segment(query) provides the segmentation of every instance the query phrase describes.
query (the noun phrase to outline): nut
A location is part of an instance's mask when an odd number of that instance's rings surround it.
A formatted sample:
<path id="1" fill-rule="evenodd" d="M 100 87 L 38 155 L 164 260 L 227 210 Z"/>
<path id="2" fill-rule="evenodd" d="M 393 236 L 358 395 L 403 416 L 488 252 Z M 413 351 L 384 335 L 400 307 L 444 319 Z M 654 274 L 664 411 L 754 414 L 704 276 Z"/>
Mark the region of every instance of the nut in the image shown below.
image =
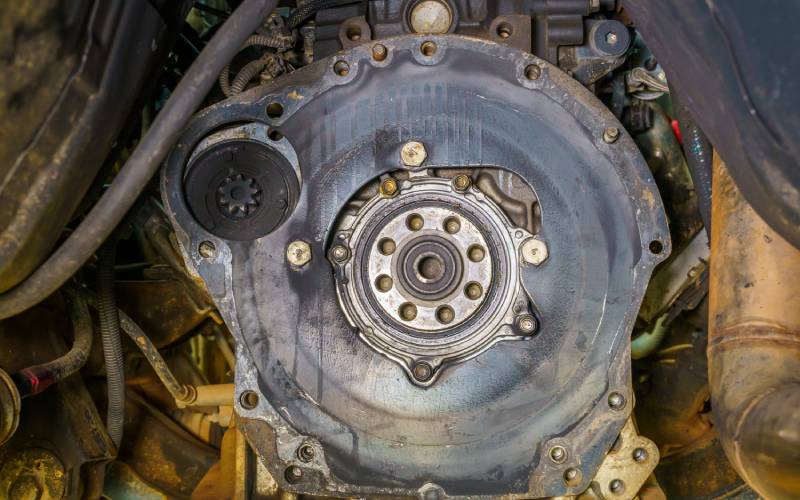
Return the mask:
<path id="1" fill-rule="evenodd" d="M 401 160 L 404 165 L 410 167 L 420 167 L 427 157 L 427 153 L 424 145 L 420 142 L 415 141 L 411 141 L 404 144 L 401 149 Z"/>
<path id="2" fill-rule="evenodd" d="M 603 134 L 603 138 L 604 142 L 609 143 L 609 144 L 614 142 L 618 139 L 620 134 L 620 130 L 616 127 L 609 127 L 604 130 Z"/>
<path id="3" fill-rule="evenodd" d="M 522 257 L 526 262 L 536 266 L 541 265 L 548 257 L 548 249 L 546 243 L 538 238 L 532 237 L 525 241 L 521 247 Z"/>
<path id="4" fill-rule="evenodd" d="M 453 187 L 458 191 L 465 191 L 471 184 L 471 179 L 468 175 L 464 174 L 459 174 L 454 177 L 452 181 Z"/>
<path id="5" fill-rule="evenodd" d="M 286 256 L 289 263 L 296 267 L 301 267 L 307 264 L 311 259 L 311 247 L 307 242 L 300 240 L 296 240 L 289 244 L 286 251 Z"/>

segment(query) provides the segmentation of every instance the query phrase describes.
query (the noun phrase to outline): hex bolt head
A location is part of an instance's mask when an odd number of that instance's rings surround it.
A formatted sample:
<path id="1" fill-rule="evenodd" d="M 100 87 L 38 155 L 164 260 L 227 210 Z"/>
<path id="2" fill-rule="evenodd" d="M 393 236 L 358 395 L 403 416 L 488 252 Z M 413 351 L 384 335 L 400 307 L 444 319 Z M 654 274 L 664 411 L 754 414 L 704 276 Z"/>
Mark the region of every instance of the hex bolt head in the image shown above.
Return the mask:
<path id="1" fill-rule="evenodd" d="M 471 179 L 469 175 L 463 174 L 459 174 L 454 177 L 452 181 L 453 187 L 458 191 L 464 191 L 470 187 L 471 183 Z"/>
<path id="2" fill-rule="evenodd" d="M 418 362 L 413 366 L 412 373 L 415 379 L 422 382 L 428 381 L 431 377 L 433 373 L 432 367 L 428 363 L 422 362 Z"/>
<path id="3" fill-rule="evenodd" d="M 311 247 L 307 242 L 300 240 L 294 240 L 287 247 L 286 254 L 287 260 L 292 266 L 301 267 L 307 264 L 311 259 Z"/>
<path id="4" fill-rule="evenodd" d="M 199 244 L 198 248 L 198 252 L 200 256 L 204 258 L 209 259 L 213 258 L 216 254 L 216 248 L 213 242 L 209 241 L 204 241 Z"/>
<path id="5" fill-rule="evenodd" d="M 647 451 L 643 448 L 637 448 L 632 452 L 632 457 L 636 463 L 642 463 L 646 461 L 648 457 L 648 455 Z"/>
<path id="6" fill-rule="evenodd" d="M 610 408 L 616 410 L 620 410 L 624 408 L 626 402 L 624 397 L 621 393 L 617 392 L 612 392 L 608 398 L 608 404 Z"/>
<path id="7" fill-rule="evenodd" d="M 567 485 L 577 485 L 580 481 L 580 471 L 574 467 L 570 467 L 564 472 L 563 476 L 564 480 Z"/>
<path id="8" fill-rule="evenodd" d="M 310 462 L 314 459 L 315 455 L 315 449 L 311 444 L 305 443 L 299 447 L 297 451 L 297 455 L 300 460 L 304 462 Z"/>
<path id="9" fill-rule="evenodd" d="M 290 465 L 292 466 L 287 467 L 285 471 L 285 477 L 288 482 L 293 484 L 299 482 L 303 476 L 303 472 L 301 468 L 295 465 Z"/>
<path id="10" fill-rule="evenodd" d="M 427 157 L 427 152 L 424 145 L 420 142 L 416 141 L 411 141 L 406 143 L 402 146 L 400 154 L 402 163 L 408 167 L 417 167 L 421 166 Z"/>
<path id="11" fill-rule="evenodd" d="M 341 263 L 347 260 L 349 256 L 350 252 L 349 252 L 348 248 L 343 245 L 335 245 L 331 250 L 331 256 L 335 262 Z"/>
<path id="12" fill-rule="evenodd" d="M 560 464 L 564 462 L 567 458 L 567 454 L 566 449 L 562 446 L 558 445 L 551 448 L 549 452 L 550 459 L 555 463 Z"/>
<path id="13" fill-rule="evenodd" d="M 533 333 L 537 330 L 538 326 L 538 322 L 535 317 L 529 314 L 524 314 L 519 316 L 516 321 L 517 326 L 522 333 L 529 334 Z"/>
<path id="14" fill-rule="evenodd" d="M 618 41 L 618 34 L 612 31 L 606 34 L 605 38 L 607 43 L 611 45 L 615 45 Z"/>
<path id="15" fill-rule="evenodd" d="M 548 259 L 549 255 L 547 246 L 545 242 L 535 237 L 530 237 L 522 245 L 521 249 L 522 257 L 524 261 L 535 266 L 539 266 Z"/>
<path id="16" fill-rule="evenodd" d="M 625 486 L 623 481 L 619 479 L 613 479 L 609 484 L 609 491 L 616 495 L 620 494 L 624 492 Z"/>
<path id="17" fill-rule="evenodd" d="M 385 197 L 392 197 L 396 194 L 398 190 L 398 186 L 396 180 L 392 178 L 388 178 L 383 181 L 380 186 L 380 194 Z"/>
<path id="18" fill-rule="evenodd" d="M 620 130 L 616 127 L 607 127 L 603 133 L 603 138 L 604 142 L 609 143 L 613 143 L 619 138 L 620 134 Z"/>

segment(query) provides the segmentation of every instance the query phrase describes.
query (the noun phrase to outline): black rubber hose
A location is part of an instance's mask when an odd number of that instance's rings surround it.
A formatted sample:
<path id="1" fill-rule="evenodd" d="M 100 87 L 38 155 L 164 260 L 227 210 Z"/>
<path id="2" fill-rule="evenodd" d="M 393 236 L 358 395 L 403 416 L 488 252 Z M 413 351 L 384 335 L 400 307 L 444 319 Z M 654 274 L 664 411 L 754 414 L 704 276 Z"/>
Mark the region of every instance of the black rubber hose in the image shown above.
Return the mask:
<path id="1" fill-rule="evenodd" d="M 64 355 L 52 361 L 36 365 L 20 370 L 12 376 L 22 398 L 34 395 L 43 391 L 48 387 L 64 379 L 80 370 L 85 364 L 89 356 L 92 344 L 93 332 L 91 319 L 85 299 L 79 294 L 72 290 L 67 290 L 66 300 L 72 322 L 74 339 L 71 349 Z"/>
<path id="2" fill-rule="evenodd" d="M 360 2 L 362 0 L 312 0 L 298 7 L 291 12 L 287 20 L 286 24 L 290 29 L 298 26 L 317 13 L 318 11 L 331 8 Z"/>
<path id="3" fill-rule="evenodd" d="M 113 182 L 82 222 L 60 247 L 35 271 L 24 281 L 12 289 L 0 295 L 0 319 L 15 315 L 38 303 L 63 285 L 91 256 L 119 223 L 141 193 L 168 153 L 186 124 L 214 84 L 222 69 L 239 50 L 242 44 L 274 9 L 278 0 L 245 0 L 220 28 L 186 73 L 155 120 Z"/>
<path id="4" fill-rule="evenodd" d="M 712 161 L 713 151 L 711 144 L 692 116 L 690 110 L 675 89 L 671 87 L 670 94 L 672 101 L 673 112 L 678 122 L 682 140 L 682 146 L 690 173 L 698 203 L 698 209 L 708 234 L 710 234 L 711 224 Z"/>
<path id="5" fill-rule="evenodd" d="M 114 270 L 116 246 L 116 242 L 113 237 L 103 245 L 98 253 L 97 278 L 98 298 L 97 302 L 104 359 L 106 367 L 107 389 L 107 397 L 108 401 L 106 423 L 108 434 L 118 449 L 120 445 L 123 431 L 125 395 L 124 362 L 120 334 L 120 320 L 117 310 L 114 289 Z"/>

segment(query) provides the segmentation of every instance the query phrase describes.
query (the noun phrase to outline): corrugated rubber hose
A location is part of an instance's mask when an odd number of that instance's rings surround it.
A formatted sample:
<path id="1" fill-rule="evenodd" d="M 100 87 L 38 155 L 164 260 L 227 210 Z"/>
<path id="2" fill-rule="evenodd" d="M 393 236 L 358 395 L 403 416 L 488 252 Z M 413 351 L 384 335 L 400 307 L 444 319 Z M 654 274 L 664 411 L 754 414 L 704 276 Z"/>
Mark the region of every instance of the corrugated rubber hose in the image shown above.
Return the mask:
<path id="1" fill-rule="evenodd" d="M 242 44 L 275 8 L 278 0 L 244 0 L 213 37 L 186 73 L 113 182 L 82 222 L 46 261 L 24 281 L 12 289 L 0 295 L 0 319 L 15 315 L 38 303 L 63 285 L 92 255 L 120 222 L 156 172 L 186 124 L 214 84 L 223 68 L 239 50 Z"/>
<path id="2" fill-rule="evenodd" d="M 114 289 L 114 272 L 116 245 L 116 241 L 114 236 L 99 249 L 97 267 L 98 309 L 103 352 L 106 368 L 108 405 L 106 422 L 107 430 L 114 444 L 119 448 L 123 432 L 125 395 L 124 364 L 120 333 L 120 320 L 116 304 Z"/>

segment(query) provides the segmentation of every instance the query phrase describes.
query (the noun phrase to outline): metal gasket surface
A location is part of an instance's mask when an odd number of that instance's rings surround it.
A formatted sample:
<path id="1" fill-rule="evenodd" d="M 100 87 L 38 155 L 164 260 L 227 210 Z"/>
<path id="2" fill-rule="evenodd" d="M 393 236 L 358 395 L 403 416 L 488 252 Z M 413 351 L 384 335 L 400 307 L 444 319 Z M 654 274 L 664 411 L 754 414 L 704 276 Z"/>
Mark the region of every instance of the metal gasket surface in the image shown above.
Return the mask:
<path id="1" fill-rule="evenodd" d="M 604 141 L 605 129 L 622 127 L 591 93 L 554 67 L 520 50 L 479 40 L 447 35 L 432 37 L 410 36 L 382 41 L 388 55 L 379 62 L 372 58 L 372 44 L 366 44 L 302 69 L 278 81 L 201 112 L 189 126 L 163 171 L 162 192 L 188 264 L 204 281 L 237 340 L 237 392 L 254 391 L 259 402 L 235 405 L 245 433 L 280 485 L 292 491 L 338 495 L 416 495 L 424 497 L 501 495 L 518 498 L 576 494 L 585 489 L 631 411 L 629 333 L 653 267 L 669 254 L 670 244 L 664 212 L 654 182 L 632 139 L 623 132 L 614 141 Z M 544 319 L 540 333 L 530 342 L 501 343 L 446 372 L 434 386 L 423 388 L 407 383 L 400 367 L 363 344 L 336 304 L 333 274 L 324 254 L 336 216 L 353 193 L 367 180 L 400 167 L 400 147 L 409 140 L 421 141 L 428 147 L 427 167 L 503 167 L 529 181 L 538 197 L 549 258 L 542 266 L 522 268 L 522 281 Z M 296 207 L 276 231 L 255 241 L 224 241 L 208 233 L 189 215 L 181 184 L 184 166 L 196 143 L 223 124 L 257 121 L 278 129 L 296 152 L 304 183 Z M 311 261 L 300 268 L 287 264 L 285 246 L 300 239 L 311 247 Z M 296 451 L 304 443 L 316 449 L 313 460 L 301 461 Z M 567 457 L 555 464 L 547 452 L 554 445 L 564 446 Z M 212 242 L 217 252 L 204 258 L 197 249 L 203 240 Z M 278 102 L 285 112 L 278 118 L 268 118 L 266 107 Z M 293 465 L 304 471 L 289 482 L 284 471 Z"/>

